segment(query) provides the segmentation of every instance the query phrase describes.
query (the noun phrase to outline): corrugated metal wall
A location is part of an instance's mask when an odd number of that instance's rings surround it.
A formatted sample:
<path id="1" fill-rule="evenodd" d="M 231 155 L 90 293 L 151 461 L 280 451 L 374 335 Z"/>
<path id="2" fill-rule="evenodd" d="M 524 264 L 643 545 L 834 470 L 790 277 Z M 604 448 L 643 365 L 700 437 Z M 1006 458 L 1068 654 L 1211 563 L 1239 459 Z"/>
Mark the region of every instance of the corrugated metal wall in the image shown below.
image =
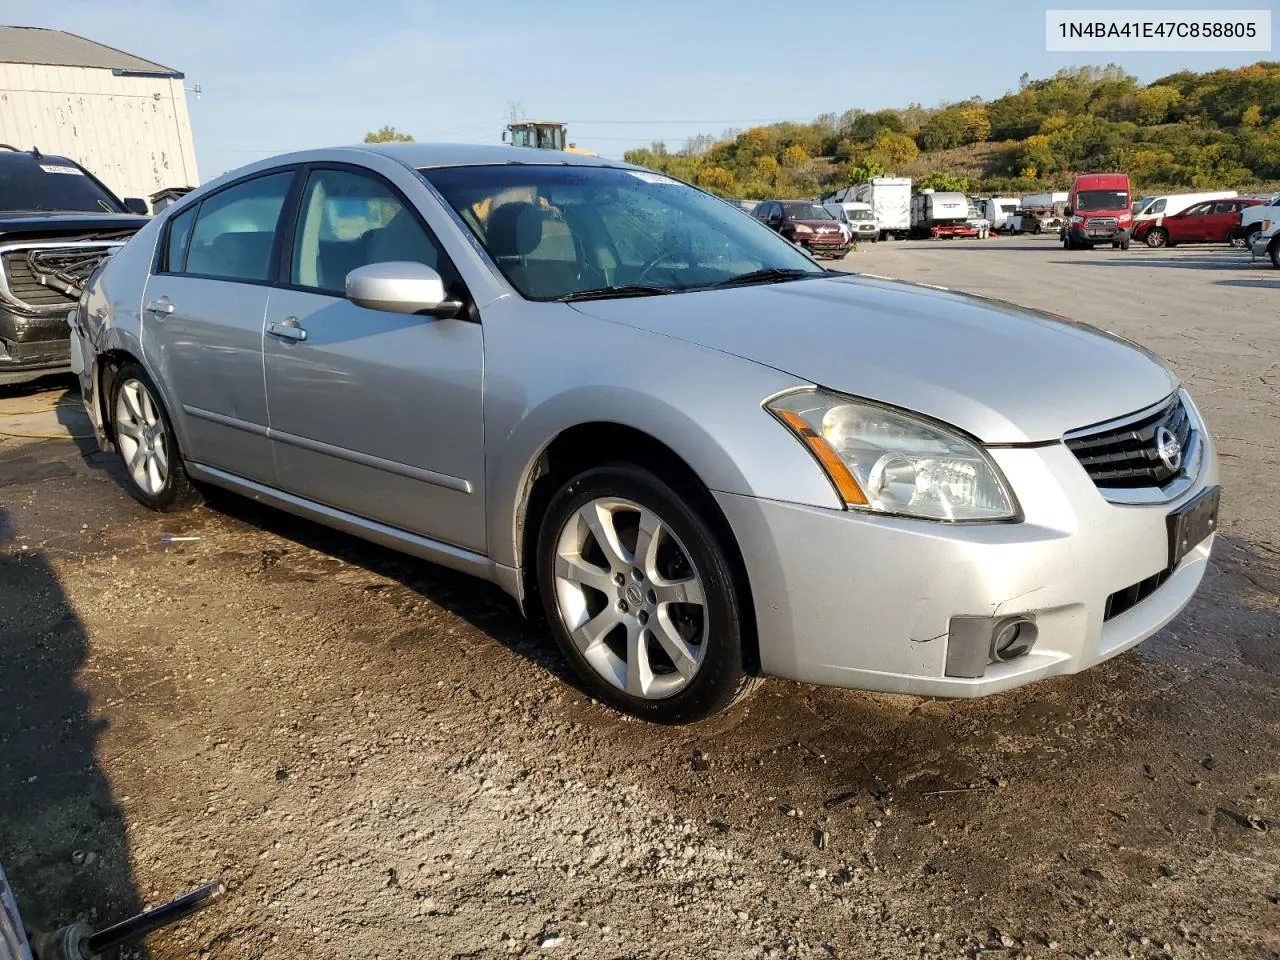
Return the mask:
<path id="1" fill-rule="evenodd" d="M 164 187 L 199 185 L 190 123 L 182 80 L 115 76 L 107 69 L 0 63 L 0 141 L 25 150 L 35 145 L 43 152 L 71 157 L 90 170 L 120 196 L 146 197 Z"/>

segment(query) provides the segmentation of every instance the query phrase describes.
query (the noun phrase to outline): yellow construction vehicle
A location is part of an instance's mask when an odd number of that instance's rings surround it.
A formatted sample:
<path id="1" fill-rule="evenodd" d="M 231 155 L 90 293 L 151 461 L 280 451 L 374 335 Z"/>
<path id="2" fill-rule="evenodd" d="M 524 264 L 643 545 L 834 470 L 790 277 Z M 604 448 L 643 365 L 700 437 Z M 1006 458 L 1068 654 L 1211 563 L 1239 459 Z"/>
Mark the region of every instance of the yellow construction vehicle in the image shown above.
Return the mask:
<path id="1" fill-rule="evenodd" d="M 598 156 L 598 154 L 578 147 L 572 143 L 567 143 L 567 132 L 565 123 L 555 121 L 518 120 L 508 124 L 503 135 L 503 141 L 516 146 L 556 150 L 588 156 Z"/>

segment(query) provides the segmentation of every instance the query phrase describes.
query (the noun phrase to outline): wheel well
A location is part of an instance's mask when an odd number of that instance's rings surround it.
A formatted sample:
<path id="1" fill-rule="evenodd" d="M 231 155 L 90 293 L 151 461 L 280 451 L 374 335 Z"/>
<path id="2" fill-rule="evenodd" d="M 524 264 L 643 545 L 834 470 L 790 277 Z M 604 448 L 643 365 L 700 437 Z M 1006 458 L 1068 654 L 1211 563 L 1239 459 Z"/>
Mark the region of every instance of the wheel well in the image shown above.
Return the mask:
<path id="1" fill-rule="evenodd" d="M 720 538 L 730 556 L 746 616 L 742 628 L 744 666 L 749 674 L 757 674 L 760 668 L 759 649 L 749 579 L 739 544 L 728 522 L 711 493 L 694 470 L 668 446 L 645 432 L 617 423 L 597 422 L 576 425 L 555 437 L 538 456 L 525 483 L 517 509 L 517 564 L 521 570 L 525 612 L 531 614 L 539 609 L 537 579 L 533 563 L 526 561 L 536 555 L 538 533 L 549 503 L 559 487 L 580 472 L 606 463 L 623 462 L 646 468 L 686 497 Z"/>
<path id="2" fill-rule="evenodd" d="M 112 414 L 110 407 L 110 399 L 115 378 L 118 372 L 125 364 L 138 362 L 134 356 L 125 350 L 108 350 L 97 358 L 98 368 L 98 391 L 97 402 L 103 430 L 110 441 L 114 443 L 114 435 L 111 424 Z"/>

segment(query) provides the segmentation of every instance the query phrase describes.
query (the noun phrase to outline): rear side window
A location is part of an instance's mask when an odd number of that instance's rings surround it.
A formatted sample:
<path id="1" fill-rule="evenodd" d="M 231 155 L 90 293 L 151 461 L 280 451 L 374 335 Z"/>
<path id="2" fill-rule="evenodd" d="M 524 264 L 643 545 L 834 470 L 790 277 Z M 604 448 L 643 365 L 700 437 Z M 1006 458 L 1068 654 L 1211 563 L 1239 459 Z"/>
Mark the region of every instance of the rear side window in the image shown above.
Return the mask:
<path id="1" fill-rule="evenodd" d="M 291 171 L 264 176 L 232 186 L 205 199 L 200 206 L 189 243 L 184 272 L 219 279 L 250 281 L 265 281 L 270 278 L 271 254 L 281 210 L 294 175 Z"/>
<path id="2" fill-rule="evenodd" d="M 198 206 L 194 205 L 171 219 L 169 223 L 162 272 L 173 273 L 182 273 L 185 269 L 187 247 Z"/>

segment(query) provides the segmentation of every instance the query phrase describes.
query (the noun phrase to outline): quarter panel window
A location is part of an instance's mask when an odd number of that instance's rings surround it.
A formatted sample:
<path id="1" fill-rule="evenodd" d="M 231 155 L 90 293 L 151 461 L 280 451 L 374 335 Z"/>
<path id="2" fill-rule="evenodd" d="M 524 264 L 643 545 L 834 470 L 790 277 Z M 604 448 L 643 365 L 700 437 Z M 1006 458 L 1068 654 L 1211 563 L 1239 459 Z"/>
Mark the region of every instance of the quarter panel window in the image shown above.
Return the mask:
<path id="1" fill-rule="evenodd" d="M 230 187 L 203 200 L 193 229 L 184 272 L 230 280 L 267 281 L 270 275 L 271 253 L 280 214 L 294 174 L 290 171 L 264 176 Z"/>
<path id="2" fill-rule="evenodd" d="M 199 205 L 194 205 L 174 217 L 169 221 L 163 269 L 163 272 L 174 273 L 184 272 L 187 252 L 187 244 Z"/>
<path id="3" fill-rule="evenodd" d="M 294 239 L 290 282 L 342 296 L 347 273 L 366 264 L 394 261 L 416 261 L 440 271 L 448 286 L 452 279 L 450 267 L 435 240 L 391 188 L 375 176 L 349 170 L 321 169 L 311 172 L 302 196 L 298 224 Z"/>

